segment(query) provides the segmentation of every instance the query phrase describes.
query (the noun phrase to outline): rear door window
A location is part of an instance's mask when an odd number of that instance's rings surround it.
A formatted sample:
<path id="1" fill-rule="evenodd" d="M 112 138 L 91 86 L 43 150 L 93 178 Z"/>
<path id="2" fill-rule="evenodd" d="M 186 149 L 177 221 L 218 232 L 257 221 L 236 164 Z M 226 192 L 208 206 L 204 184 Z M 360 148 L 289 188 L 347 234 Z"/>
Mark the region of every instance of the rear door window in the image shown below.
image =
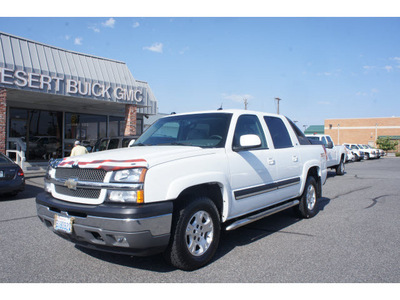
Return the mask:
<path id="1" fill-rule="evenodd" d="M 277 117 L 265 116 L 264 115 L 264 119 L 270 132 L 274 145 L 275 149 L 279 149 L 293 147 L 293 145 L 288 131 L 285 125 L 281 119 Z"/>

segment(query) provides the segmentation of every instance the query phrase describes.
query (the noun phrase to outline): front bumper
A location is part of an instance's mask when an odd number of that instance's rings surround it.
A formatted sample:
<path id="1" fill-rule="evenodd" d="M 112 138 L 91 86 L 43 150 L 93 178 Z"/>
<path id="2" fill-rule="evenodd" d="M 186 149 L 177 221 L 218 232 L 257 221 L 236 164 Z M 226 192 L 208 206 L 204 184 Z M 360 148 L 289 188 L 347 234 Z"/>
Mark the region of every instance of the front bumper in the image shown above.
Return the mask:
<path id="1" fill-rule="evenodd" d="M 62 237 L 84 247 L 110 252 L 141 256 L 150 255 L 162 252 L 167 246 L 169 242 L 172 217 L 173 205 L 171 201 L 160 202 L 151 204 L 133 205 L 108 204 L 94 205 L 77 204 L 58 200 L 54 198 L 48 193 L 40 193 L 36 199 L 37 213 L 40 220 L 49 228 Z M 74 218 L 72 233 L 66 233 L 62 231 L 58 231 L 53 228 L 55 215 L 65 216 Z"/>

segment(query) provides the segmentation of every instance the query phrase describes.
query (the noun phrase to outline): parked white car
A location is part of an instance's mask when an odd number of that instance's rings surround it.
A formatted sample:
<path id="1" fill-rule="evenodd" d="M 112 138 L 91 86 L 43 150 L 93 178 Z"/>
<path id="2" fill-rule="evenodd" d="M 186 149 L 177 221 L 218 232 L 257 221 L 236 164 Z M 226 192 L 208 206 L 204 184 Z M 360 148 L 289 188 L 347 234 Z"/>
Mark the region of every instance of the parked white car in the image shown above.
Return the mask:
<path id="1" fill-rule="evenodd" d="M 344 146 L 340 145 L 335 145 L 332 139 L 329 135 L 316 134 L 312 135 L 305 135 L 311 141 L 316 141 L 321 143 L 325 146 L 327 153 L 327 168 L 335 169 L 337 175 L 344 175 L 345 171 L 345 164 L 347 157 L 346 151 Z"/>
<path id="2" fill-rule="evenodd" d="M 355 160 L 353 161 L 359 161 L 364 159 L 364 150 L 357 145 L 358 144 L 344 143 L 343 145 L 352 152 L 352 154 L 355 156 Z"/>
<path id="3" fill-rule="evenodd" d="M 98 152 L 52 162 L 45 177 L 45 192 L 38 194 L 36 201 L 38 217 L 47 227 L 66 239 L 82 246 L 100 250 L 142 256 L 163 252 L 167 261 L 175 267 L 185 270 L 192 270 L 202 267 L 212 259 L 217 249 L 221 230 L 232 230 L 293 206 L 301 218 L 309 218 L 315 216 L 318 210 L 318 200 L 322 195 L 322 187 L 327 178 L 326 153 L 322 145 L 312 145 L 297 126 L 283 115 L 237 110 L 229 110 L 171 115 L 158 120 L 137 139 L 133 147 Z"/>
<path id="4" fill-rule="evenodd" d="M 380 158 L 379 151 L 376 151 L 378 150 L 368 148 L 367 146 L 362 144 L 358 144 L 358 145 L 362 150 L 363 148 L 364 154 L 364 159 L 366 160 L 376 158 Z"/>
<path id="5" fill-rule="evenodd" d="M 378 153 L 380 157 L 383 157 L 385 155 L 385 151 L 384 150 L 375 148 L 369 145 L 363 145 L 365 146 L 369 148 L 369 149 L 373 149 L 374 150 Z"/>

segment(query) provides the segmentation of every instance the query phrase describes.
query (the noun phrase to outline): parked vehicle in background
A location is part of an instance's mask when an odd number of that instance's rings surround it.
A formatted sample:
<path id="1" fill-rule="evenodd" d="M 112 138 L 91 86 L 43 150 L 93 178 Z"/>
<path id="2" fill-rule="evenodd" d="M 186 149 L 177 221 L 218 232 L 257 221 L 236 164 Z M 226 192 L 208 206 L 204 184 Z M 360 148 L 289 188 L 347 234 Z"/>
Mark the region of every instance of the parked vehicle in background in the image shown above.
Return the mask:
<path id="1" fill-rule="evenodd" d="M 316 141 L 320 142 L 325 146 L 327 154 L 327 168 L 335 169 L 337 175 L 343 175 L 345 172 L 345 164 L 347 157 L 346 151 L 344 146 L 340 145 L 335 146 L 332 139 L 329 135 L 315 134 L 305 136 L 311 141 Z"/>
<path id="2" fill-rule="evenodd" d="M 363 148 L 364 154 L 364 159 L 366 160 L 376 158 L 380 158 L 379 153 L 379 152 L 373 149 L 368 148 L 366 145 L 358 144 L 358 145 L 362 150 Z"/>
<path id="3" fill-rule="evenodd" d="M 192 270 L 202 267 L 212 259 L 218 247 L 221 230 L 232 230 L 291 207 L 303 218 L 311 218 L 318 213 L 318 200 L 322 195 L 322 186 L 327 179 L 326 153 L 322 145 L 312 145 L 297 126 L 284 116 L 243 110 L 213 111 L 171 115 L 158 120 L 138 138 L 133 147 L 93 153 L 81 156 L 69 157 L 51 163 L 45 177 L 45 192 L 38 194 L 36 200 L 38 217 L 47 227 L 64 238 L 82 246 L 99 250 L 139 256 L 163 253 L 167 261 L 175 267 L 185 270 Z"/>
<path id="4" fill-rule="evenodd" d="M 353 153 L 355 157 L 355 161 L 359 161 L 364 159 L 364 152 L 362 148 L 361 148 L 356 144 L 344 143 L 343 145 Z"/>
<path id="5" fill-rule="evenodd" d="M 379 155 L 381 157 L 383 157 L 385 155 L 385 151 L 381 149 L 378 149 L 369 145 L 363 145 L 366 147 L 370 149 L 372 149 L 376 151 Z"/>
<path id="6" fill-rule="evenodd" d="M 0 194 L 6 194 L 15 195 L 19 192 L 23 191 L 25 188 L 25 182 L 24 173 L 20 167 L 10 159 L 6 156 L 0 152 Z"/>
<path id="7" fill-rule="evenodd" d="M 352 162 L 356 161 L 356 157 L 349 148 L 345 147 L 346 153 L 346 162 L 350 161 L 354 161 Z"/>
<path id="8" fill-rule="evenodd" d="M 116 137 L 102 138 L 97 141 L 94 146 L 92 150 L 92 152 L 96 152 L 120 148 L 124 148 L 128 147 L 130 143 L 138 138 L 140 136 L 118 136 Z"/>

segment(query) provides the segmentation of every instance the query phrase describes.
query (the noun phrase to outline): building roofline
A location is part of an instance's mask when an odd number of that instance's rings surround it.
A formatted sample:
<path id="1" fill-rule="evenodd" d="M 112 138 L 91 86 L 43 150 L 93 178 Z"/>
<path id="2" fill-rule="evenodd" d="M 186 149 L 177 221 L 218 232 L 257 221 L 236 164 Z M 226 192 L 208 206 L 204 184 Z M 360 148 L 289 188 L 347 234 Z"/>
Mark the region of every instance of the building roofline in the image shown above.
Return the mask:
<path id="1" fill-rule="evenodd" d="M 3 35 L 15 38 L 21 40 L 22 40 L 36 44 L 61 51 L 67 52 L 78 55 L 94 58 L 122 64 L 126 65 L 126 63 L 121 61 L 116 60 L 102 57 L 88 54 L 75 51 L 69 50 L 62 48 L 50 45 L 32 40 L 22 37 L 11 34 L 1 31 L 0 30 L 0 35 Z"/>
<path id="2" fill-rule="evenodd" d="M 372 117 L 356 118 L 328 118 L 323 121 L 334 120 L 349 120 L 366 119 L 387 119 L 396 118 L 400 118 L 400 116 L 392 116 L 388 117 Z"/>

